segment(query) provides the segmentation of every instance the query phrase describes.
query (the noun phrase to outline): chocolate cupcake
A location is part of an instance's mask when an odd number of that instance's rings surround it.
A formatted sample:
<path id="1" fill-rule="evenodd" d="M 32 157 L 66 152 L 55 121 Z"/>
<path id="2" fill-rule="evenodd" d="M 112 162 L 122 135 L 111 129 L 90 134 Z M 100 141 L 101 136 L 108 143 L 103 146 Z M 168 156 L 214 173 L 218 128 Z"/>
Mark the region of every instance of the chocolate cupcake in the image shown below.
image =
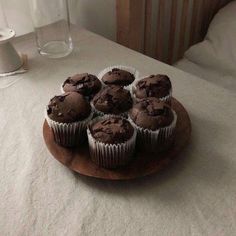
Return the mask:
<path id="1" fill-rule="evenodd" d="M 130 85 L 135 79 L 134 75 L 131 73 L 127 71 L 121 69 L 115 68 L 113 68 L 113 69 L 105 74 L 102 78 L 103 83 L 107 85 L 111 85 L 126 86 Z"/>
<path id="2" fill-rule="evenodd" d="M 108 86 L 111 85 L 116 85 L 128 88 L 134 81 L 136 78 L 137 80 L 139 76 L 139 72 L 134 68 L 126 66 L 118 65 L 117 66 L 113 66 L 106 68 L 102 71 L 99 73 L 98 77 L 103 83 L 103 84 Z"/>
<path id="3" fill-rule="evenodd" d="M 134 97 L 138 100 L 149 97 L 155 97 L 163 101 L 165 101 L 170 102 L 171 98 L 172 88 L 171 82 L 168 76 L 164 75 L 151 75 L 149 76 L 144 78 L 138 81 L 133 87 L 133 91 Z"/>
<path id="4" fill-rule="evenodd" d="M 86 139 L 86 132 L 85 134 L 87 123 L 91 120 L 92 114 L 90 105 L 83 97 L 83 96 L 75 92 L 68 92 L 63 94 L 53 97 L 50 101 L 47 107 L 45 116 L 47 121 L 49 125 L 52 129 L 54 134 L 55 141 L 62 146 L 71 147 L 76 145 L 78 141 Z"/>
<path id="5" fill-rule="evenodd" d="M 133 127 L 128 120 L 125 119 L 118 116 L 114 116 L 106 115 L 107 116 L 97 118 L 91 122 L 88 126 L 87 132 L 88 136 L 89 146 L 91 157 L 94 162 L 100 166 L 107 168 L 114 168 L 125 165 L 131 160 L 135 148 L 136 136 L 136 131 Z"/>
<path id="6" fill-rule="evenodd" d="M 125 115 L 132 106 L 133 102 L 131 95 L 129 91 L 119 86 L 113 86 L 108 86 L 103 89 L 98 93 L 96 95 L 91 102 L 92 106 L 97 114 L 98 115 L 110 114 L 121 115 Z"/>
<path id="7" fill-rule="evenodd" d="M 77 74 L 71 77 L 68 77 L 65 81 L 62 86 L 62 91 L 65 92 L 76 92 L 84 96 L 90 100 L 92 98 L 93 98 L 96 93 L 101 89 L 102 85 L 99 79 L 94 75 L 86 73 L 82 73 L 84 74 Z"/>
<path id="8" fill-rule="evenodd" d="M 137 128 L 138 132 L 138 141 L 148 150 L 155 151 L 161 151 L 165 150 L 172 144 L 174 136 L 174 131 L 176 126 L 177 116 L 175 112 L 171 108 L 168 104 L 155 98 L 149 97 L 151 98 L 146 98 L 141 100 L 135 104 L 129 113 L 129 119 L 132 124 Z"/>

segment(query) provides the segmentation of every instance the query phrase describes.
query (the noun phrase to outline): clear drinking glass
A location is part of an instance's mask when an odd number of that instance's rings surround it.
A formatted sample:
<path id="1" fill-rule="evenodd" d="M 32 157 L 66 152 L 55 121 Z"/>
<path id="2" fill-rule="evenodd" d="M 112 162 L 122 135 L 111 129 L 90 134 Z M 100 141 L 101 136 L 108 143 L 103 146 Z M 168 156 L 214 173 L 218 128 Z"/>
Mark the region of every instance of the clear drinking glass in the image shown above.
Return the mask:
<path id="1" fill-rule="evenodd" d="M 50 58 L 58 58 L 66 56 L 70 54 L 73 49 L 73 45 L 70 33 L 70 18 L 69 11 L 68 0 L 29 0 L 30 4 L 32 18 L 35 30 L 36 38 L 36 42 L 38 50 L 41 55 L 46 56 Z"/>

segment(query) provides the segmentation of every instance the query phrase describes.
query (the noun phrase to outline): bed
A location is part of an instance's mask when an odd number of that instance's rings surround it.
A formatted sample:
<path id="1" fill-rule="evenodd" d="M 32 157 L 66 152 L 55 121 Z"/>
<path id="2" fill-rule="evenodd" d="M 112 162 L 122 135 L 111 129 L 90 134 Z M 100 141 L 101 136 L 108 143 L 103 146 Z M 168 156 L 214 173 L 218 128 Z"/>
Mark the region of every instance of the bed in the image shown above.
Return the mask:
<path id="1" fill-rule="evenodd" d="M 117 39 L 118 43 L 152 57 L 168 64 L 173 64 L 178 68 L 188 72 L 232 91 L 236 91 L 236 65 L 236 20 L 235 16 L 236 10 L 236 0 L 171 0 L 167 1 L 163 0 L 142 0 L 138 1 L 126 0 L 117 0 Z"/>
<path id="2" fill-rule="evenodd" d="M 196 44 L 186 51 L 183 59 L 179 60 L 175 65 L 176 67 L 192 74 L 196 75 L 201 78 L 216 84 L 225 88 L 233 92 L 236 92 L 236 16 L 235 18 L 236 10 L 236 1 L 232 1 L 218 12 L 215 16 L 210 25 L 206 36 L 204 40 L 200 43 Z"/>
<path id="3" fill-rule="evenodd" d="M 236 100 L 233 94 L 222 88 L 170 66 L 123 47 L 90 32 L 79 30 L 75 36 L 75 46 L 80 47 L 81 51 L 75 51 L 70 57 L 59 60 L 47 60 L 39 55 L 35 49 L 35 40 L 30 35 L 19 38 L 16 48 L 27 53 L 30 59 L 30 69 L 28 73 L 17 75 L 20 81 L 0 91 L 1 104 L 0 109 L 0 148 L 0 236 L 75 236 L 79 235 L 86 236 L 121 236 L 164 235 L 185 236 L 220 236 L 235 235 L 236 231 L 235 205 L 236 187 L 235 173 L 236 169 L 235 161 L 236 151 L 235 141 L 236 135 L 235 129 L 236 125 Z M 56 94 L 60 93 L 60 85 L 68 76 L 81 71 L 87 71 L 96 74 L 103 68 L 108 67 L 111 63 L 131 65 L 140 71 L 141 76 L 159 71 L 170 76 L 174 87 L 174 95 L 186 108 L 190 116 L 193 130 L 190 144 L 175 163 L 159 174 L 144 178 L 131 181 L 104 181 L 84 177 L 69 170 L 54 159 L 50 154 L 43 141 L 42 128 L 45 106 L 50 98 Z"/>
<path id="4" fill-rule="evenodd" d="M 64 236 L 85 235 L 173 235 L 177 236 L 204 235 L 235 235 L 236 230 L 235 205 L 236 188 L 235 169 L 236 110 L 235 87 L 236 79 L 235 22 L 236 2 L 234 1 L 219 12 L 211 23 L 205 40 L 189 49 L 185 54 L 184 58 L 175 64 L 180 70 L 120 46 L 93 33 L 82 30 L 75 33 L 75 46 L 80 47 L 80 51 L 76 51 L 68 58 L 55 61 L 44 59 L 36 53 L 34 38 L 30 35 L 19 38 L 16 44 L 16 48 L 29 54 L 31 69 L 27 74 L 17 75 L 19 82 L 0 91 L 0 145 L 0 235 Z M 177 160 L 174 165 L 157 175 L 131 182 L 117 182 L 103 181 L 87 178 L 72 172 L 53 159 L 45 146 L 42 135 L 43 113 L 49 98 L 59 92 L 59 86 L 68 75 L 83 71 L 89 71 L 95 74 L 111 64 L 129 64 L 139 69 L 142 75 L 159 72 L 168 74 L 171 78 L 175 89 L 174 96 L 183 103 L 190 115 L 193 129 L 190 144 L 182 154 L 181 159 Z M 184 73 L 181 69 L 201 76 L 197 77 Z"/>

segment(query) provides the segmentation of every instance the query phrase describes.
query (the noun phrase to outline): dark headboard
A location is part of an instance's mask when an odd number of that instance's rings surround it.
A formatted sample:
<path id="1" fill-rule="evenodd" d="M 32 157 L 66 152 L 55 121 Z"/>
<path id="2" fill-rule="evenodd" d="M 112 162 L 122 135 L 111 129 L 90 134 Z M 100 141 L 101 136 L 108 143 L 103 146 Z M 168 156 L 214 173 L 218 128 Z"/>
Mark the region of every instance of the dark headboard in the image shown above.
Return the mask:
<path id="1" fill-rule="evenodd" d="M 231 0 L 116 0 L 117 14 L 117 42 L 123 45 L 165 62 L 171 64 L 183 56 L 184 52 L 192 45 L 202 40 L 206 33 L 209 25 L 213 17 L 218 11 L 221 8 L 227 4 Z"/>

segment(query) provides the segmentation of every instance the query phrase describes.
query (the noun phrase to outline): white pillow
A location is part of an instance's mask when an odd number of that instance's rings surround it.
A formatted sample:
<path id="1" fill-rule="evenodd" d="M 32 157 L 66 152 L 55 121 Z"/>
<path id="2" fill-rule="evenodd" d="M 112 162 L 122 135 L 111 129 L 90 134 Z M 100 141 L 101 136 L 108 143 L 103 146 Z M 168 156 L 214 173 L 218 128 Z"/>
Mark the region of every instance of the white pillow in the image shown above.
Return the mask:
<path id="1" fill-rule="evenodd" d="M 214 18 L 209 27 L 208 32 L 203 42 L 200 43 L 193 46 L 185 53 L 185 57 L 189 60 L 201 66 L 209 68 L 209 69 L 219 71 L 224 74 L 228 74 L 236 76 L 236 1 L 233 1 L 219 11 Z"/>

